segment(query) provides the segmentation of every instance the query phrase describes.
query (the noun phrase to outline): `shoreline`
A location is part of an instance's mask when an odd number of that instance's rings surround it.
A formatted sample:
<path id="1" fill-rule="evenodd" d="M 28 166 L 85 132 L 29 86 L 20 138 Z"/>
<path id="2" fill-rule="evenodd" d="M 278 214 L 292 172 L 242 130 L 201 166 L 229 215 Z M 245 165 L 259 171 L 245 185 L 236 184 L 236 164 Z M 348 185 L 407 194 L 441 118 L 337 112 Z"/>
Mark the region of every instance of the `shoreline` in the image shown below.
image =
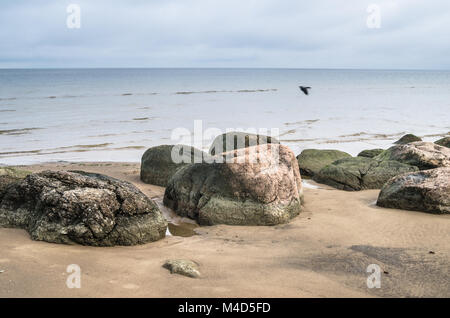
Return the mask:
<path id="1" fill-rule="evenodd" d="M 374 205 L 380 190 L 369 190 L 354 192 L 341 191 L 321 184 L 318 188 L 304 186 L 306 200 L 303 211 L 289 223 L 275 226 L 234 226 L 220 225 L 194 228 L 195 235 L 186 237 L 173 235 L 156 242 L 138 246 L 102 248 L 76 245 L 61 245 L 32 241 L 24 230 L 0 228 L 0 269 L 5 270 L 0 276 L 0 297 L 450 297 L 450 275 L 448 271 L 450 260 L 450 216 L 381 208 Z M 118 163 L 104 162 L 59 163 L 19 166 L 35 172 L 45 170 L 81 170 L 100 173 L 131 182 L 152 199 L 162 198 L 164 188 L 142 183 L 139 177 L 139 163 Z M 171 274 L 161 266 L 167 259 L 186 258 L 200 263 L 202 278 L 194 279 Z M 69 289 L 64 285 L 67 278 L 66 267 L 71 264 L 79 264 L 83 273 L 81 289 Z M 367 274 L 366 269 L 369 264 L 379 264 L 383 272 L 381 289 L 368 289 L 366 285 Z M 307 183 L 316 186 L 311 179 Z"/>

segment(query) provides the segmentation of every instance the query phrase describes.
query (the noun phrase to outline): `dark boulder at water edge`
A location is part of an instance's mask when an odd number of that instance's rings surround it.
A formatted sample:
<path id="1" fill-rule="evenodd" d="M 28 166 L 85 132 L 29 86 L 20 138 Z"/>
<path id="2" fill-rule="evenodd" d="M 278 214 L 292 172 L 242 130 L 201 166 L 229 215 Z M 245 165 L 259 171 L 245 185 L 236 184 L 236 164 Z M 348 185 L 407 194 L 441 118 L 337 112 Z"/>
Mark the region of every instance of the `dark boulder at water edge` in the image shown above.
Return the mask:
<path id="1" fill-rule="evenodd" d="M 341 190 L 355 191 L 367 189 L 379 189 L 391 178 L 400 174 L 410 172 L 417 171 L 419 168 L 391 160 L 381 162 L 370 158 L 360 157 L 353 157 L 338 160 L 320 170 L 313 178 L 316 182 L 329 185 Z"/>
<path id="2" fill-rule="evenodd" d="M 449 148 L 450 148 L 450 137 L 445 137 L 436 141 L 435 140 L 435 144 Z"/>
<path id="3" fill-rule="evenodd" d="M 364 150 L 360 152 L 357 156 L 360 157 L 373 158 L 375 157 L 384 151 L 384 149 L 367 149 L 369 150 Z"/>
<path id="4" fill-rule="evenodd" d="M 421 138 L 416 136 L 412 134 L 407 134 L 405 135 L 395 142 L 393 143 L 396 144 L 407 144 L 413 142 L 422 141 L 422 139 Z"/>
<path id="5" fill-rule="evenodd" d="M 26 229 L 30 234 L 32 239 L 55 243 L 91 245 L 96 246 L 135 245 L 154 241 L 164 238 L 167 226 L 167 222 L 154 202 L 141 192 L 132 184 L 99 174 L 94 174 L 83 172 L 46 171 L 38 173 L 31 174 L 21 181 L 10 185 L 0 197 L 0 227 L 9 227 Z"/>
<path id="6" fill-rule="evenodd" d="M 226 224 L 233 225 L 273 225 L 287 222 L 300 213 L 302 201 L 302 185 L 297 161 L 293 153 L 288 147 L 276 144 L 267 144 L 236 150 L 222 154 L 228 158 L 232 158 L 223 163 L 207 163 L 193 164 L 182 168 L 176 172 L 170 180 L 164 194 L 164 204 L 173 209 L 179 216 L 186 216 L 196 220 L 202 225 Z"/>
<path id="7" fill-rule="evenodd" d="M 313 176 L 319 172 L 322 168 L 328 165 L 337 160 L 352 157 L 348 153 L 337 150 L 306 149 L 301 152 L 297 157 L 301 175 L 309 176 Z"/>
<path id="8" fill-rule="evenodd" d="M 376 204 L 382 207 L 421 211 L 425 212 L 443 214 L 450 214 L 450 167 L 444 167 L 406 174 L 395 177 L 385 184 L 381 190 Z"/>
<path id="9" fill-rule="evenodd" d="M 206 158 L 207 154 L 200 150 L 190 146 L 182 145 L 162 145 L 150 148 L 142 155 L 141 164 L 140 177 L 143 182 L 146 183 L 165 187 L 172 176 L 178 169 L 194 162 L 202 162 Z M 172 155 L 178 156 L 174 162 Z"/>
<path id="10" fill-rule="evenodd" d="M 280 142 L 275 138 L 268 136 L 256 134 L 241 132 L 229 132 L 224 134 L 217 136 L 214 140 L 209 150 L 209 154 L 213 155 L 213 156 L 224 152 L 228 152 L 233 150 L 265 144 L 279 144 Z"/>

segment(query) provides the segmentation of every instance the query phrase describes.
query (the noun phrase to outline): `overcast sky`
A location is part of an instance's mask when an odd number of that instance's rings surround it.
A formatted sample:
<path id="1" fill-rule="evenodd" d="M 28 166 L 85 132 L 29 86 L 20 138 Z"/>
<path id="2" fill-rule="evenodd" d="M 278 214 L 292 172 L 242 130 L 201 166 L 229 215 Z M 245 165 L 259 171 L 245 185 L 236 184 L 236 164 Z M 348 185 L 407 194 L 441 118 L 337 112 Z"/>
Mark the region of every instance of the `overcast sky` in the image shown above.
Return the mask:
<path id="1" fill-rule="evenodd" d="M 450 0 L 315 0 L 311 1 L 293 0 L 77 0 L 1 0 L 0 5 L 0 68 L 21 67 L 276 67 L 299 68 L 372 68 L 419 69 L 450 69 Z M 71 29 L 67 27 L 67 5 L 78 4 L 81 9 L 81 29 Z M 373 3 L 378 5 L 381 10 L 381 28 L 367 28 L 368 6 Z"/>

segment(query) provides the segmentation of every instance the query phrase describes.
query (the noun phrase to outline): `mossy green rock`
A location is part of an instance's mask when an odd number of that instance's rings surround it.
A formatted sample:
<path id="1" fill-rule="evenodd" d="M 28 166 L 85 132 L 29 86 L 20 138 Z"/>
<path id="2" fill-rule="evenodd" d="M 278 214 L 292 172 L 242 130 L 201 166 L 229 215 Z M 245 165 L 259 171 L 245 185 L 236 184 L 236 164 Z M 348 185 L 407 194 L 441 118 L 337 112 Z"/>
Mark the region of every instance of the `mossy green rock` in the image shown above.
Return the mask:
<path id="1" fill-rule="evenodd" d="M 32 239 L 54 243 L 71 244 L 75 243 L 94 246 L 134 245 L 147 243 L 164 238 L 167 227 L 167 222 L 156 204 L 130 183 L 102 175 L 78 171 L 74 172 L 58 171 L 46 171 L 30 174 L 24 179 L 9 186 L 0 198 L 0 227 L 21 228 L 28 231 Z"/>
<path id="2" fill-rule="evenodd" d="M 445 137 L 435 142 L 437 144 L 441 146 L 443 146 L 449 148 L 450 148 L 450 137 Z"/>
<path id="3" fill-rule="evenodd" d="M 275 138 L 268 136 L 256 134 L 241 132 L 229 132 L 216 137 L 213 142 L 209 150 L 209 154 L 213 155 L 213 156 L 221 153 L 254 146 L 264 144 L 279 144 L 279 141 Z"/>
<path id="4" fill-rule="evenodd" d="M 21 180 L 31 173 L 30 171 L 23 170 L 15 168 L 9 167 L 0 167 L 0 195 L 7 187 L 9 185 L 13 183 L 17 182 Z"/>
<path id="5" fill-rule="evenodd" d="M 394 146 L 384 151 L 379 155 L 373 158 L 378 161 L 393 160 L 403 163 L 416 166 L 421 170 L 450 166 L 450 149 L 431 142 L 414 142 L 407 144 Z"/>
<path id="6" fill-rule="evenodd" d="M 318 174 L 315 175 L 313 179 L 317 182 L 326 184 L 342 190 L 353 191 L 368 189 L 379 189 L 391 178 L 400 174 L 409 172 L 418 171 L 417 167 L 412 166 L 394 161 L 386 161 L 380 162 L 370 158 L 359 157 L 353 158 L 346 158 L 338 160 L 320 170 Z"/>
<path id="7" fill-rule="evenodd" d="M 364 150 L 360 152 L 357 156 L 360 157 L 373 158 L 380 154 L 385 150 L 383 149 L 367 149 L 369 150 Z"/>
<path id="8" fill-rule="evenodd" d="M 141 164 L 140 177 L 143 182 L 146 183 L 165 187 L 172 176 L 178 169 L 194 162 L 203 162 L 204 156 L 208 155 L 200 150 L 190 146 L 182 145 L 162 145 L 150 148 L 142 155 Z"/>
<path id="9" fill-rule="evenodd" d="M 412 134 L 407 134 L 405 135 L 395 142 L 393 143 L 396 144 L 407 144 L 413 142 L 422 141 L 422 139 L 421 138 L 416 136 Z"/>
<path id="10" fill-rule="evenodd" d="M 178 215 L 187 217 L 197 220 L 200 225 L 228 224 L 233 225 L 273 225 L 287 222 L 300 213 L 303 195 L 300 173 L 295 156 L 290 149 L 281 145 L 267 144 L 238 150 L 230 152 L 232 160 L 222 163 L 203 163 L 190 165 L 179 169 L 170 180 L 164 194 L 164 204 L 174 210 Z M 247 158 L 246 162 L 241 162 L 241 158 Z M 274 157 L 270 154 L 279 154 Z"/>
<path id="11" fill-rule="evenodd" d="M 327 150 L 311 149 L 307 149 L 303 150 L 301 154 L 297 156 L 298 163 L 301 174 L 307 176 L 313 176 L 318 173 L 321 169 L 335 161 L 340 159 L 352 157 L 347 153 L 337 150 Z"/>

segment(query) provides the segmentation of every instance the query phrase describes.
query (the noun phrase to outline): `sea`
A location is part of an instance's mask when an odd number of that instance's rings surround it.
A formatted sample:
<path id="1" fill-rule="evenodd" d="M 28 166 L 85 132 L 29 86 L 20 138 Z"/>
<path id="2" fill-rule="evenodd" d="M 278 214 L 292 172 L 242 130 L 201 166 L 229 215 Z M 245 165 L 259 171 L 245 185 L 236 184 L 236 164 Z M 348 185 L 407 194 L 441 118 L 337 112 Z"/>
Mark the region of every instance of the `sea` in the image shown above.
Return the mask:
<path id="1" fill-rule="evenodd" d="M 207 151 L 215 135 L 229 131 L 268 132 L 277 137 L 297 154 L 307 148 L 343 150 L 353 155 L 364 149 L 386 148 L 406 133 L 412 133 L 429 142 L 450 135 L 450 71 L 414 70 L 342 70 L 320 69 L 191 69 L 185 68 L 135 69 L 0 69 L 0 165 L 20 165 L 64 161 L 72 162 L 93 161 L 138 162 L 147 148 L 163 144 L 189 143 Z M 300 91 L 299 86 L 311 86 L 309 96 Z M 185 132 L 182 139 L 179 132 Z"/>

